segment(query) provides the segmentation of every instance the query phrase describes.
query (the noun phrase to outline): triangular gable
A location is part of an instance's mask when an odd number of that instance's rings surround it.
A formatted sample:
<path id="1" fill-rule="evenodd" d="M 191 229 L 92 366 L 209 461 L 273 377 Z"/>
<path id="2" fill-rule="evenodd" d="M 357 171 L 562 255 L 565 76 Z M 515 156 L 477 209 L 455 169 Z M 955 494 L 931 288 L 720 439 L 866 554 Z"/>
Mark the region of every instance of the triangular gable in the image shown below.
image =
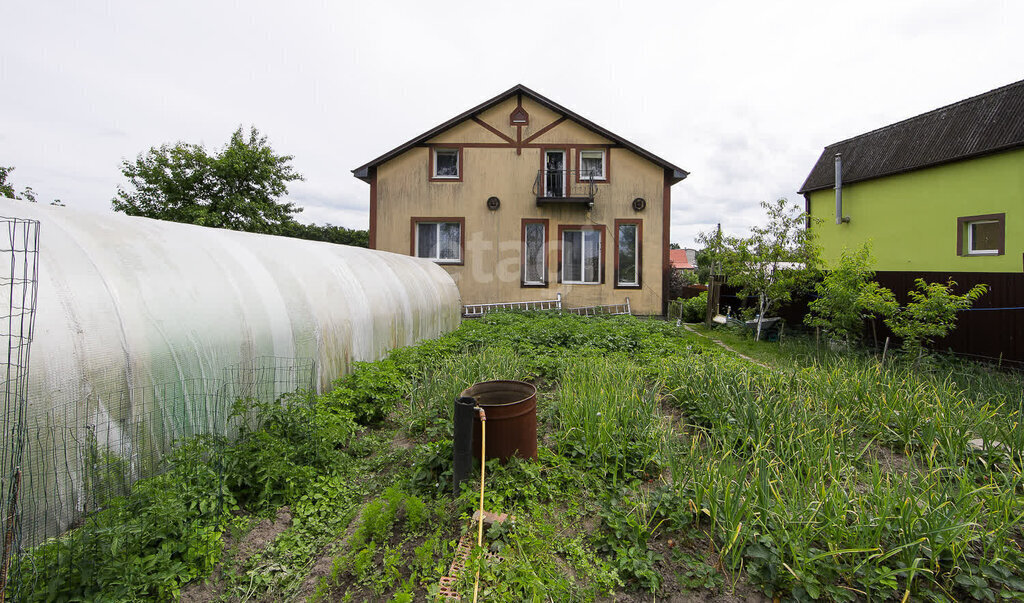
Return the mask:
<path id="1" fill-rule="evenodd" d="M 590 131 L 628 149 L 672 173 L 671 181 L 675 183 L 687 177 L 688 172 L 590 121 L 545 97 L 520 84 L 466 111 L 359 167 L 351 171 L 357 178 L 369 180 L 370 170 L 416 146 L 420 145 L 468 121 L 474 121 L 479 125 L 491 131 L 497 141 L 508 135 L 479 118 L 479 115 L 513 97 L 521 95 L 530 99 L 545 108 L 562 116 L 547 126 L 536 131 L 531 136 L 536 139 L 565 120 L 571 120 Z M 509 138 L 506 142 L 517 143 Z M 518 141 L 524 143 L 529 140 Z"/>

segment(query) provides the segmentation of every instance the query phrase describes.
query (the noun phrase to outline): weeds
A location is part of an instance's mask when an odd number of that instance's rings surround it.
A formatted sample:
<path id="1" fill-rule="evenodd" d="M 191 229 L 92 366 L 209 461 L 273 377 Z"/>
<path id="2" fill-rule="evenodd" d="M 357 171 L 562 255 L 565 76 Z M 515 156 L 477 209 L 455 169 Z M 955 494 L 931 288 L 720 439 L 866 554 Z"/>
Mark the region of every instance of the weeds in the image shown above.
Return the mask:
<path id="1" fill-rule="evenodd" d="M 335 541 L 329 574 L 309 585 L 313 600 L 413 600 L 433 592 L 452 561 L 459 531 L 478 504 L 475 486 L 451 497 L 451 414 L 454 397 L 474 381 L 524 378 L 540 385 L 538 461 L 488 462 L 485 508 L 517 518 L 487 530 L 486 550 L 504 558 L 487 560 L 477 549 L 460 582 L 467 593 L 479 567 L 482 597 L 489 601 L 556 600 L 590 601 L 632 589 L 671 599 L 674 588 L 724 590 L 754 587 L 772 598 L 799 600 L 991 600 L 1024 598 L 1024 394 L 1017 377 L 966 364 L 935 362 L 922 369 L 899 360 L 882 365 L 868 355 L 817 353 L 812 342 L 788 341 L 772 351 L 776 371 L 755 366 L 692 339 L 669 323 L 622 318 L 511 314 L 491 314 L 444 337 L 395 351 L 383 362 L 362 365 L 326 396 L 295 395 L 274 404 L 238 404 L 237 415 L 247 419 L 234 440 L 198 438 L 181 447 L 164 475 L 135 483 L 128 497 L 111 496 L 85 526 L 28 553 L 38 575 L 30 599 L 174 599 L 185 582 L 209 575 L 216 563 L 226 564 L 225 598 L 293 599 L 316 557 Z M 223 532 L 240 532 L 283 504 L 291 507 L 293 524 L 260 551 L 233 565 L 223 550 Z M 69 559 L 91 558 L 95 563 L 69 569 Z"/>

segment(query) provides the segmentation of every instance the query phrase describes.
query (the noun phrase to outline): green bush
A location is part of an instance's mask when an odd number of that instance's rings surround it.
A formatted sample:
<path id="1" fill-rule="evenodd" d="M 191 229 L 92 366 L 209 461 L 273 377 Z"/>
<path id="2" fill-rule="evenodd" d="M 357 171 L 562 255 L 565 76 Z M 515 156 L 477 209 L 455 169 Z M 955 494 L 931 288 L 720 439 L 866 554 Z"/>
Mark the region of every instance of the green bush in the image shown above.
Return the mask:
<path id="1" fill-rule="evenodd" d="M 359 425 L 370 425 L 379 423 L 397 404 L 407 393 L 409 385 L 408 379 L 395 362 L 386 360 L 374 363 L 355 362 L 352 373 L 335 381 L 333 390 L 321 398 L 327 407 L 350 413 Z"/>

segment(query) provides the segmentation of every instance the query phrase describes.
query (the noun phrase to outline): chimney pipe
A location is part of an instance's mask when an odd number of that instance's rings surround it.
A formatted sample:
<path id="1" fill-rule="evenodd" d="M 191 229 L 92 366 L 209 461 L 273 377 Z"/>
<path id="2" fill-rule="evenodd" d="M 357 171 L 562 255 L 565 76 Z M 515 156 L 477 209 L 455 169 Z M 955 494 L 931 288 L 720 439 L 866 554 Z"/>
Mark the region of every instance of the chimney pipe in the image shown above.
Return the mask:
<path id="1" fill-rule="evenodd" d="M 841 153 L 835 153 L 835 185 L 836 207 L 836 225 L 849 222 L 851 218 L 843 216 L 842 197 L 842 160 Z"/>

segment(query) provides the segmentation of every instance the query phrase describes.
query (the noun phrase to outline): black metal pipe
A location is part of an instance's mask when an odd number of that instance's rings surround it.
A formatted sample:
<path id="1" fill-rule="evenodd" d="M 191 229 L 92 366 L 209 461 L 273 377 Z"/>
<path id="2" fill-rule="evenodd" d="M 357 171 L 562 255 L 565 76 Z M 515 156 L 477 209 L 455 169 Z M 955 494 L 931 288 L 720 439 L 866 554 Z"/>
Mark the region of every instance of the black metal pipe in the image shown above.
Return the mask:
<path id="1" fill-rule="evenodd" d="M 461 483 L 469 477 L 473 463 L 472 446 L 474 421 L 477 403 L 476 399 L 472 397 L 460 397 L 455 400 L 454 409 L 453 474 L 453 492 L 455 496 L 459 496 Z"/>

